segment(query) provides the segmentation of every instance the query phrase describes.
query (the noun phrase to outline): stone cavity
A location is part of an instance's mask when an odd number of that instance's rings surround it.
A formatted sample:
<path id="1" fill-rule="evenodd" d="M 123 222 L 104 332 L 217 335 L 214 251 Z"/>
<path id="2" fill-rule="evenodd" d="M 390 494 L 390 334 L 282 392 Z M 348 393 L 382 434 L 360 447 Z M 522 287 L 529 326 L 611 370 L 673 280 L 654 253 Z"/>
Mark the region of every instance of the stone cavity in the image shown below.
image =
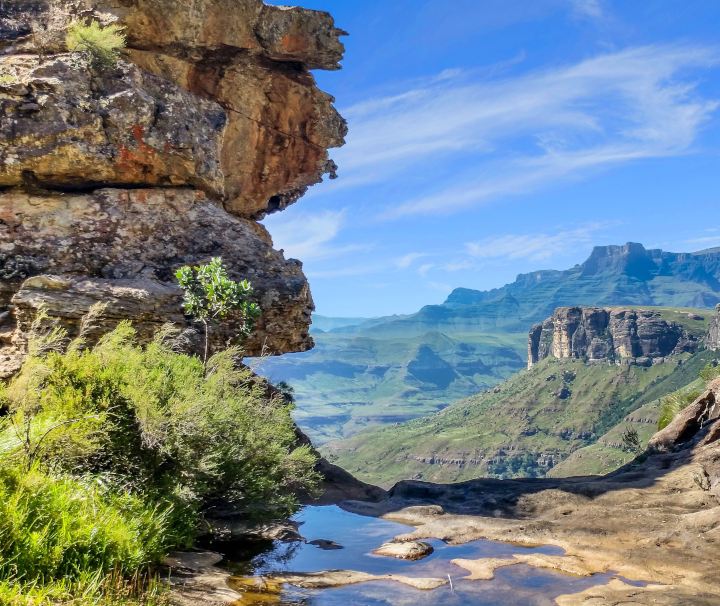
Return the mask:
<path id="1" fill-rule="evenodd" d="M 546 357 L 583 359 L 590 362 L 607 361 L 647 365 L 662 361 L 665 357 L 683 352 L 695 352 L 701 343 L 679 324 L 665 320 L 659 312 L 653 310 L 588 307 L 559 307 L 551 317 L 531 328 L 528 341 L 528 368 Z"/>
<path id="2" fill-rule="evenodd" d="M 166 0 L 21 0 L 0 4 L 0 180 L 0 377 L 10 376 L 21 364 L 29 327 L 41 305 L 74 335 L 80 318 L 96 300 L 109 302 L 99 330 L 106 330 L 122 319 L 131 319 L 143 338 L 167 321 L 189 326 L 179 307 L 181 295 L 172 275 L 179 266 L 221 256 L 233 279 L 249 278 L 264 314 L 243 346 L 247 355 L 274 354 L 308 350 L 313 344 L 308 332 L 313 302 L 300 262 L 284 258 L 258 220 L 295 202 L 310 186 L 336 170 L 327 149 L 343 145 L 347 124 L 332 106 L 333 98 L 319 90 L 309 69 L 338 69 L 343 52 L 339 31 L 327 13 L 296 8 L 267 6 L 260 0 L 199 0 L 189 4 Z M 103 70 L 91 67 L 83 57 L 64 48 L 68 25 L 79 19 L 121 24 L 128 36 L 128 46 L 117 65 Z M 232 321 L 215 332 L 214 348 L 237 342 L 238 332 Z"/>

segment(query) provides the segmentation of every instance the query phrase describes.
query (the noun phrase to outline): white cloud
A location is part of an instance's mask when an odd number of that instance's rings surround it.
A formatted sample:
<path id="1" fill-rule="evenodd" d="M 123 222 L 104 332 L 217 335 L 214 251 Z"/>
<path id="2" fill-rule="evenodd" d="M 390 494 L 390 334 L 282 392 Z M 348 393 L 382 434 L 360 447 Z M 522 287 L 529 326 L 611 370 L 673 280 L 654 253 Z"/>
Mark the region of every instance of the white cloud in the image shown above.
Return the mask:
<path id="1" fill-rule="evenodd" d="M 679 155 L 691 151 L 701 129 L 719 104 L 700 95 L 687 71 L 715 66 L 720 58 L 717 48 L 660 45 L 634 48 L 591 58 L 573 65 L 528 73 L 511 78 L 484 77 L 453 71 L 393 95 L 369 99 L 341 111 L 351 123 L 347 145 L 336 152 L 341 178 L 323 189 L 326 194 L 339 188 L 396 182 L 410 176 L 418 184 L 424 178 L 432 184 L 445 182 L 433 173 L 439 162 L 458 159 L 452 186 L 433 190 L 419 198 L 396 201 L 385 218 L 452 211 L 508 195 L 531 192 L 559 179 L 583 176 L 589 171 L 640 159 Z M 593 12 L 593 2 L 584 2 L 585 10 Z"/>
<path id="2" fill-rule="evenodd" d="M 425 263 L 427 264 L 422 264 L 419 268 L 418 266 L 417 272 L 420 276 L 425 277 L 428 273 L 430 271 L 434 268 L 436 267 L 436 265 L 432 263 Z"/>
<path id="3" fill-rule="evenodd" d="M 600 19 L 605 15 L 600 0 L 570 0 L 570 4 L 574 14 L 579 17 L 593 19 Z"/>
<path id="4" fill-rule="evenodd" d="M 527 259 L 541 261 L 576 248 L 590 246 L 597 231 L 603 228 L 604 224 L 591 224 L 571 229 L 560 230 L 554 233 L 524 234 L 508 234 L 488 238 L 474 242 L 469 242 L 464 245 L 467 254 L 476 259 Z"/>
<path id="5" fill-rule="evenodd" d="M 429 253 L 416 252 L 412 252 L 404 255 L 395 259 L 394 264 L 399 269 L 406 269 L 410 267 L 416 260 L 429 256 Z"/>
<path id="6" fill-rule="evenodd" d="M 280 215 L 273 215 L 265 222 L 273 237 L 275 247 L 284 250 L 287 257 L 297 258 L 308 261 L 338 257 L 352 253 L 369 250 L 370 245 L 349 244 L 345 245 L 337 245 L 333 242 L 339 234 L 345 222 L 345 210 L 339 211 L 327 211 L 316 213 L 284 213 Z"/>

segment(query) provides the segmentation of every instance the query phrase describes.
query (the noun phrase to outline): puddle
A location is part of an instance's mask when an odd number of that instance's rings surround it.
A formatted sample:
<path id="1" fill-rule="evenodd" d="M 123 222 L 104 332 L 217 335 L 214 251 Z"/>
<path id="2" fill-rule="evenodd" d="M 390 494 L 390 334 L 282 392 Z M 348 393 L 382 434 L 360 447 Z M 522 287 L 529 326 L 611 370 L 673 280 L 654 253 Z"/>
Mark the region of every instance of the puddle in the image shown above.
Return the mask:
<path id="1" fill-rule="evenodd" d="M 558 595 L 579 592 L 589 587 L 609 581 L 614 575 L 606 574 L 580 578 L 521 565 L 497 569 L 493 581 L 470 581 L 462 579 L 469 573 L 449 562 L 456 558 L 475 559 L 487 557 L 509 557 L 515 554 L 539 553 L 553 555 L 562 555 L 562 549 L 551 546 L 525 548 L 500 542 L 480 540 L 458 545 L 450 545 L 438 540 L 425 540 L 435 548 L 431 555 L 419 561 L 407 561 L 372 555 L 372 551 L 395 536 L 410 531 L 411 527 L 380 519 L 349 513 L 336 506 L 314 506 L 305 508 L 294 517 L 307 541 L 324 540 L 339 544 L 343 549 L 323 549 L 317 545 L 301 543 L 262 542 L 247 544 L 225 551 L 226 559 L 222 564 L 237 576 L 233 584 L 237 589 L 247 588 L 247 594 L 236 605 L 321 606 L 455 606 L 462 605 L 485 606 L 551 606 Z M 325 589 L 303 589 L 260 581 L 261 577 L 276 572 L 316 572 L 334 569 L 358 571 L 375 574 L 399 574 L 412 577 L 452 578 L 453 590 L 447 585 L 434 590 L 424 591 L 389 581 L 376 581 Z"/>

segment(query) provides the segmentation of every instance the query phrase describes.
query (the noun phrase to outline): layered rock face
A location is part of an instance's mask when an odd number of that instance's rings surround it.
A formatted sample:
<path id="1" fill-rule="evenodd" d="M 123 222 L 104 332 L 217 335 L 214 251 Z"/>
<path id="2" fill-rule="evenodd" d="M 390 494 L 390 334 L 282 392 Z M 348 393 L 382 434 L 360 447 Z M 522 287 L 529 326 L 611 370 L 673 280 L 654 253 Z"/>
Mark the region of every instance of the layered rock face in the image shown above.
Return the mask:
<path id="1" fill-rule="evenodd" d="M 530 331 L 528 343 L 528 367 L 547 357 L 584 359 L 590 361 L 613 361 L 649 365 L 673 354 L 696 351 L 701 343 L 679 324 L 665 320 L 658 311 L 635 309 L 620 309 L 589 307 L 561 307 L 549 318 L 542 323 L 534 325 Z"/>
<path id="2" fill-rule="evenodd" d="M 185 326 L 173 273 L 179 266 L 221 256 L 233 278 L 249 278 L 263 312 L 252 336 L 242 344 L 249 355 L 307 350 L 313 344 L 308 332 L 313 303 L 300 263 L 273 249 L 270 236 L 257 220 L 296 201 L 308 187 L 335 170 L 327 149 L 342 145 L 347 126 L 332 105 L 333 99 L 318 89 L 308 69 L 337 69 L 344 49 L 329 14 L 297 8 L 265 6 L 261 0 L 198 0 L 190 3 L 162 0 L 19 0 L 0 6 L 0 377 L 14 373 L 22 358 L 28 328 L 42 306 L 73 334 L 81 317 L 95 301 L 109 303 L 99 330 L 104 330 L 123 319 L 131 319 L 144 337 L 168 320 Z M 129 42 L 118 65 L 100 70 L 83 57 L 64 48 L 68 25 L 78 20 L 121 24 Z M 239 335 L 232 321 L 215 332 L 215 347 L 231 342 Z"/>
<path id="3" fill-rule="evenodd" d="M 711 321 L 706 342 L 708 348 L 714 350 L 720 350 L 720 304 L 716 308 L 716 312 L 714 317 Z"/>

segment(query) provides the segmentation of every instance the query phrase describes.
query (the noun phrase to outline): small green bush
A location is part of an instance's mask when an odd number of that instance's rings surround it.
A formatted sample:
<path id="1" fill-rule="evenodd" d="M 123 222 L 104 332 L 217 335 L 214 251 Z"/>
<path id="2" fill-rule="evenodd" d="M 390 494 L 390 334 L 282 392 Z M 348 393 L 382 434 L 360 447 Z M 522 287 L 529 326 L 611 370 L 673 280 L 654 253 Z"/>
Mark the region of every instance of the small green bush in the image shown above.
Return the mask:
<path id="1" fill-rule="evenodd" d="M 103 26 L 98 21 L 93 21 L 87 24 L 80 22 L 75 22 L 70 25 L 66 37 L 66 45 L 69 51 L 85 53 L 95 67 L 113 67 L 117 62 L 120 50 L 126 46 L 126 38 L 123 32 L 123 28 L 115 24 Z"/>
<path id="2" fill-rule="evenodd" d="M 178 269 L 175 275 L 179 285 L 184 290 L 183 307 L 185 313 L 202 323 L 204 328 L 204 349 L 203 364 L 207 365 L 209 346 L 209 326 L 211 322 L 225 320 L 232 311 L 240 318 L 240 334 L 245 337 L 251 332 L 255 320 L 261 313 L 259 306 L 251 300 L 253 293 L 253 288 L 247 280 L 237 282 L 230 279 L 220 257 L 213 257 L 209 263 L 197 266 L 184 266 Z"/>
<path id="3" fill-rule="evenodd" d="M 206 369 L 198 358 L 174 352 L 172 330 L 162 331 L 153 342 L 143 347 L 135 343 L 135 332 L 129 323 L 122 323 L 90 349 L 72 346 L 63 353 L 50 346 L 49 351 L 30 357 L 17 377 L 0 394 L 0 404 L 10 411 L 8 426 L 0 436 L 0 447 L 8 457 L 32 467 L 36 462 L 57 473 L 79 475 L 94 474 L 119 487 L 170 501 L 175 505 L 175 515 L 193 517 L 186 512 L 196 512 L 218 503 L 229 504 L 255 518 L 282 517 L 294 511 L 297 505 L 296 493 L 312 490 L 318 479 L 314 471 L 315 456 L 307 446 L 298 447 L 290 406 L 281 396 L 271 398 L 247 368 L 238 368 L 239 352 L 233 348 L 211 357 Z"/>
<path id="4" fill-rule="evenodd" d="M 661 430 L 668 426 L 681 410 L 685 408 L 701 395 L 699 390 L 693 390 L 692 391 L 683 393 L 682 391 L 671 394 L 661 400 L 660 416 L 658 422 L 658 429 Z"/>
<path id="5" fill-rule="evenodd" d="M 720 377 L 720 365 L 715 361 L 712 363 L 708 363 L 700 372 L 700 378 L 707 382 L 709 382 L 719 377 Z"/>

